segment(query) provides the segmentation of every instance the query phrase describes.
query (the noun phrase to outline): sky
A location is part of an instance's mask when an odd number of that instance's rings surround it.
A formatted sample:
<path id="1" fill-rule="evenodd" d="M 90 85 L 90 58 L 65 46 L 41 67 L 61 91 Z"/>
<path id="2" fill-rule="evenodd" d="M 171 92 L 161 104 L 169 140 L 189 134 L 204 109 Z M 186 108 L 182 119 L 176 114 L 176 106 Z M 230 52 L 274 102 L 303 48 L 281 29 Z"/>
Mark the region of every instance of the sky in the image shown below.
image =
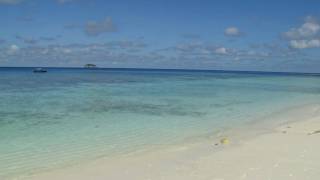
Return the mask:
<path id="1" fill-rule="evenodd" d="M 0 66 L 24 66 L 77 67 L 81 67 L 85 64 L 92 63 L 100 67 L 121 68 L 215 69 L 224 70 L 276 71 L 311 72 L 320 72 L 320 0 L 270 0 L 266 1 L 258 0 L 226 0 L 222 1 L 210 0 L 97 0 L 0 0 Z"/>

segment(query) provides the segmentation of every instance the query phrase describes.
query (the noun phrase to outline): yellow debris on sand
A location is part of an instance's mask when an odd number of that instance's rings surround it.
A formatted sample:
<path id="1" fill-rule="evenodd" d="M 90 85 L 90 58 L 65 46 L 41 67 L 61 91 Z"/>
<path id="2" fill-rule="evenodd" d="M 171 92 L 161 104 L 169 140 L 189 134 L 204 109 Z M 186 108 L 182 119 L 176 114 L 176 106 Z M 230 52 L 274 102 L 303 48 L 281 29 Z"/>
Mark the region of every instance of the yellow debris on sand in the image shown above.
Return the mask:
<path id="1" fill-rule="evenodd" d="M 226 145 L 230 144 L 230 140 L 227 138 L 222 138 L 220 141 L 221 144 Z"/>

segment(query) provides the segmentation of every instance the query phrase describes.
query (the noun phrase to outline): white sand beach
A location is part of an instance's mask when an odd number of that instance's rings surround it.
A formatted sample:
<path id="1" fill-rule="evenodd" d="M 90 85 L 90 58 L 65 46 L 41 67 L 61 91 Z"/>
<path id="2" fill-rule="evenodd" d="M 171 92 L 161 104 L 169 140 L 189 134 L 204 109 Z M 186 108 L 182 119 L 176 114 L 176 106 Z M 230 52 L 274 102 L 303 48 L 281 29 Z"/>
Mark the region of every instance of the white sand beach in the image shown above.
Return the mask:
<path id="1" fill-rule="evenodd" d="M 248 133 L 244 136 L 239 135 L 228 137 L 230 143 L 224 145 L 217 139 L 213 140 L 210 138 L 205 142 L 197 143 L 193 143 L 146 153 L 139 153 L 120 158 L 108 159 L 103 158 L 85 165 L 80 165 L 76 166 L 35 175 L 21 179 L 38 180 L 69 180 L 73 179 L 82 180 L 120 180 L 124 179 L 137 180 L 228 180 L 318 180 L 320 176 L 320 106 L 312 106 L 310 107 L 296 110 L 288 116 L 279 116 L 276 118 L 290 118 L 292 121 L 284 123 L 275 128 L 267 129 L 258 133 L 253 131 Z M 229 132 L 220 136 L 227 137 Z"/>

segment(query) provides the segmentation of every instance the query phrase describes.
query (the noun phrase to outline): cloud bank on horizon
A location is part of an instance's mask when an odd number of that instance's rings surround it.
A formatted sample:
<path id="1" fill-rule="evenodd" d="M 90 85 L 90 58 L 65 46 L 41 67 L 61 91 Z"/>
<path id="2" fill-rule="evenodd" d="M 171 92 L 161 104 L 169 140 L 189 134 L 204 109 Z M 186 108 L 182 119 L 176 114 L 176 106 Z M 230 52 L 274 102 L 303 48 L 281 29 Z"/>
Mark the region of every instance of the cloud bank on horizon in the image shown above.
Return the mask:
<path id="1" fill-rule="evenodd" d="M 310 0 L 309 5 L 302 1 L 278 1 L 272 0 L 265 4 L 250 0 L 241 2 L 235 1 L 217 2 L 204 0 L 200 3 L 177 0 L 150 1 L 144 0 L 134 2 L 130 1 L 76 0 L 0 0 L 0 21 L 3 27 L 0 31 L 0 66 L 81 66 L 87 63 L 94 63 L 102 67 L 176 68 L 203 69 L 263 70 L 268 71 L 291 71 L 320 72 L 320 2 Z M 286 8 L 286 15 L 282 12 Z M 290 2 L 290 8 L 286 5 Z"/>

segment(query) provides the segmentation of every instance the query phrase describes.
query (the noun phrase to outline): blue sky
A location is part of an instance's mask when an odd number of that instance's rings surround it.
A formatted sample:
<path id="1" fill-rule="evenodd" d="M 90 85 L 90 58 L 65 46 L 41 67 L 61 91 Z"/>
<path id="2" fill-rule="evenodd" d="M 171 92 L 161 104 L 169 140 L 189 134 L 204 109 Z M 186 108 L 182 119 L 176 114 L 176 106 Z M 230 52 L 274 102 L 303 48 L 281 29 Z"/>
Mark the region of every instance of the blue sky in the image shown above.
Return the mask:
<path id="1" fill-rule="evenodd" d="M 184 0 L 163 0 L 159 1 L 141 0 L 130 1 L 118 0 L 111 1 L 107 0 L 0 0 L 0 66 L 59 66 L 76 67 L 88 63 L 94 63 L 101 67 L 182 68 L 195 69 L 261 70 L 266 71 L 289 71 L 320 72 L 320 1 L 314 0 L 282 0 L 256 1 L 250 0 L 227 0 L 223 1 L 205 0 L 194 1 Z"/>

